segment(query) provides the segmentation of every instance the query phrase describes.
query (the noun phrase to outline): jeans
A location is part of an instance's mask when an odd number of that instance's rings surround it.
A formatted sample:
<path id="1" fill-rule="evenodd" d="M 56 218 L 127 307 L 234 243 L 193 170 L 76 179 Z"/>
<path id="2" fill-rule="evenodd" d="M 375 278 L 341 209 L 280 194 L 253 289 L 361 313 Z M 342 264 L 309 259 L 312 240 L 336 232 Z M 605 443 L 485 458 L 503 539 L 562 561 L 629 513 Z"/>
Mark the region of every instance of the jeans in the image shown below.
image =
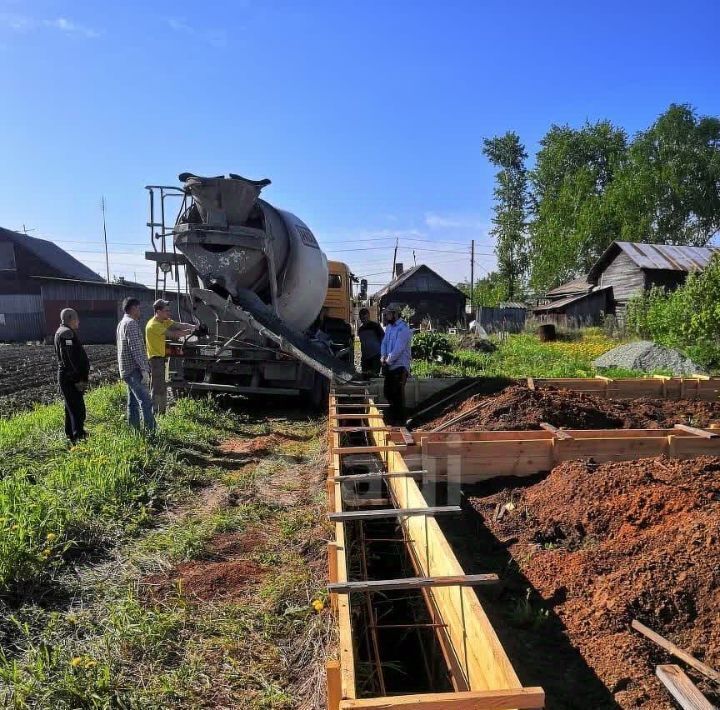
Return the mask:
<path id="1" fill-rule="evenodd" d="M 77 388 L 76 384 L 60 376 L 59 379 L 59 386 L 64 403 L 65 411 L 65 433 L 68 439 L 73 443 L 87 436 L 84 427 L 86 416 L 86 410 L 83 393 Z"/>
<path id="2" fill-rule="evenodd" d="M 384 388 L 384 395 L 389 405 L 386 411 L 385 419 L 388 424 L 392 426 L 405 426 L 406 422 L 405 407 L 405 385 L 408 375 L 407 369 L 403 367 L 387 370 L 385 375 Z"/>
<path id="3" fill-rule="evenodd" d="M 141 370 L 137 369 L 122 378 L 128 386 L 127 413 L 128 423 L 136 429 L 140 429 L 140 409 L 142 409 L 142 415 L 146 431 L 150 432 L 154 431 L 156 426 L 152 404 L 152 399 L 147 386 L 143 383 Z"/>
<path id="4" fill-rule="evenodd" d="M 156 357 L 150 357 L 152 398 L 155 414 L 162 414 L 166 413 L 167 403 L 166 360 L 166 358 Z"/>
<path id="5" fill-rule="evenodd" d="M 381 358 L 379 354 L 375 356 L 365 357 L 361 357 L 361 368 L 362 374 L 368 377 L 376 377 L 380 374 L 381 368 Z"/>

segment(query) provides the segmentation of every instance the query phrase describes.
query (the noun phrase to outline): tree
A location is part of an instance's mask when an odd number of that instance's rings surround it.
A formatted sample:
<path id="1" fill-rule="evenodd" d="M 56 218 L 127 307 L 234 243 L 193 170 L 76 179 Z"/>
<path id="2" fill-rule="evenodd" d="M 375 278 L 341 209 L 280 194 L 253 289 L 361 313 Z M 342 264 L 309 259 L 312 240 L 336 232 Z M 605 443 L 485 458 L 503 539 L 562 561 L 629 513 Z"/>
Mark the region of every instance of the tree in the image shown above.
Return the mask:
<path id="1" fill-rule="evenodd" d="M 508 132 L 502 136 L 485 139 L 483 153 L 498 170 L 493 194 L 495 199 L 492 234 L 496 240 L 495 252 L 497 256 L 498 267 L 497 274 L 505 286 L 506 297 L 510 299 L 517 297 L 523 286 L 527 273 L 529 261 L 527 236 L 528 180 L 525 164 L 528 155 L 517 134 L 513 132 Z"/>
<path id="2" fill-rule="evenodd" d="M 697 246 L 704 246 L 720 228 L 720 120 L 713 117 L 699 117 L 690 106 L 673 104 L 645 131 L 638 134 L 632 142 L 622 169 L 618 173 L 608 193 L 609 208 L 617 214 L 621 226 L 619 236 L 622 240 Z"/>
<path id="3" fill-rule="evenodd" d="M 605 249 L 620 233 L 618 218 L 605 200 L 605 194 L 626 154 L 627 140 L 625 132 L 606 121 L 593 124 L 587 123 L 579 130 L 566 126 L 553 125 L 542 140 L 535 167 L 530 175 L 534 210 L 534 218 L 530 226 L 531 252 L 531 285 L 538 290 L 544 290 L 586 272 Z"/>
<path id="4" fill-rule="evenodd" d="M 502 278 L 498 272 L 490 272 L 484 277 L 476 280 L 473 291 L 472 313 L 475 314 L 475 309 L 479 306 L 496 306 L 503 301 L 508 300 L 507 287 L 506 281 Z M 470 283 L 467 281 L 462 283 L 458 283 L 457 286 L 469 299 L 470 295 Z"/>

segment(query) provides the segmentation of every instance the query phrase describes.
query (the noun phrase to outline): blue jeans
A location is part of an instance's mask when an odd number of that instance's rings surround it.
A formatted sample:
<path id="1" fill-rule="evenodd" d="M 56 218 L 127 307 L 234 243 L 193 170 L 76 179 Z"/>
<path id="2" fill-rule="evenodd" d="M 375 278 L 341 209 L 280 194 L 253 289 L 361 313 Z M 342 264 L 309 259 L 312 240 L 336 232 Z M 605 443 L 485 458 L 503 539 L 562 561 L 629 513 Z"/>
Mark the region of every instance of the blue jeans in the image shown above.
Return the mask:
<path id="1" fill-rule="evenodd" d="M 152 404 L 152 399 L 148 387 L 142 382 L 142 375 L 141 370 L 137 369 L 122 378 L 128 386 L 127 413 L 128 423 L 136 429 L 140 429 L 140 409 L 142 409 L 142 413 L 145 429 L 149 432 L 154 431 L 156 426 Z"/>

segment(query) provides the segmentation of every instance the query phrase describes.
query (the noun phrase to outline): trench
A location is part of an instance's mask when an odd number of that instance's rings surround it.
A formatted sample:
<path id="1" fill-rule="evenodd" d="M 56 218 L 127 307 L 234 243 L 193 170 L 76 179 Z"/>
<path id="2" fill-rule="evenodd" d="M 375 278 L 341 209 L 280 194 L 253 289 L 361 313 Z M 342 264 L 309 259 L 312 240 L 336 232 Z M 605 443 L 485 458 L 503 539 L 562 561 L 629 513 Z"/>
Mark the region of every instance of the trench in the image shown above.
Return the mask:
<path id="1" fill-rule="evenodd" d="M 453 689 L 449 671 L 438 636 L 438 628 L 427 606 L 421 590 L 370 592 L 355 592 L 351 598 L 351 618 L 355 657 L 357 698 L 449 691 Z M 394 519 L 354 520 L 345 523 L 348 574 L 350 580 L 385 580 L 412 577 L 417 575 L 401 525 Z M 392 507 L 386 482 L 378 480 L 371 483 L 358 481 L 342 485 L 345 511 L 370 510 Z M 385 471 L 383 460 L 376 454 L 342 456 L 340 474 L 346 475 Z M 372 446 L 369 432 L 350 432 L 341 434 L 343 446 Z M 340 426 L 357 426 L 357 420 L 340 420 Z"/>

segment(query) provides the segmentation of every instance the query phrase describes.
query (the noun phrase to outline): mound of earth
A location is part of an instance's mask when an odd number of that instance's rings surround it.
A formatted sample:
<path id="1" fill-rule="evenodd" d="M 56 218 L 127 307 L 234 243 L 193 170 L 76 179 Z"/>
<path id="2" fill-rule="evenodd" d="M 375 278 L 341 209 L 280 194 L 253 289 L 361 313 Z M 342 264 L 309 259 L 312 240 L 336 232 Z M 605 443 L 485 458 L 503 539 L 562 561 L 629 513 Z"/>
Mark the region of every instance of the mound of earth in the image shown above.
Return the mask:
<path id="1" fill-rule="evenodd" d="M 652 373 L 658 371 L 669 372 L 674 375 L 691 375 L 705 372 L 702 368 L 678 351 L 673 349 L 658 345 L 650 341 L 636 341 L 616 347 L 604 353 L 592 363 L 596 368 L 620 368 Z"/>
<path id="2" fill-rule="evenodd" d="M 470 415 L 456 424 L 451 425 L 443 431 L 486 430 L 494 431 L 509 430 L 538 430 L 542 421 L 560 428 L 576 429 L 649 428 L 670 428 L 677 422 L 705 428 L 720 418 L 720 402 L 709 402 L 698 400 L 670 400 L 643 398 L 632 400 L 611 400 L 582 393 L 548 387 L 532 390 L 522 385 L 512 385 L 495 396 L 475 395 L 458 406 L 452 407 L 437 418 L 420 428 L 424 430 L 432 430 L 463 414 Z"/>
<path id="3" fill-rule="evenodd" d="M 629 627 L 635 618 L 714 667 L 720 667 L 720 458 L 702 457 L 685 461 L 661 458 L 597 465 L 570 461 L 555 468 L 545 479 L 520 491 L 504 492 L 469 500 L 499 541 L 507 547 L 526 579 L 565 625 L 569 638 L 621 707 L 663 710 L 673 706 L 670 697 L 654 675 L 655 664 L 672 662 L 664 652 Z M 710 699 L 717 702 L 720 696 L 699 676 L 687 670 Z M 498 522 L 494 511 L 511 499 L 514 505 Z"/>

